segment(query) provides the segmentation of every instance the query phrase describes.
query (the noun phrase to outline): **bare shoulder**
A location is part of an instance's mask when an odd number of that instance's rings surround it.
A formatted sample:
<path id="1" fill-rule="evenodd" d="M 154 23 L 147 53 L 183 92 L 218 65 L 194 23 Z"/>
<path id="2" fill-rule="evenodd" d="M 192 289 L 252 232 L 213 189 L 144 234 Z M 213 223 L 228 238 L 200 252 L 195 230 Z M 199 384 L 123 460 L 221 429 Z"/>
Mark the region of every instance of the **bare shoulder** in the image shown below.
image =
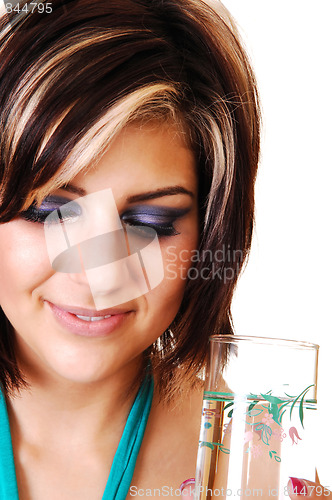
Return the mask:
<path id="1" fill-rule="evenodd" d="M 177 395 L 168 404 L 159 400 L 158 388 L 155 394 L 149 420 L 134 474 L 133 481 L 132 495 L 128 495 L 128 499 L 140 490 L 140 497 L 156 496 L 158 492 L 153 495 L 153 489 L 165 488 L 164 494 L 172 496 L 172 488 L 175 496 L 175 491 L 184 480 L 195 475 L 196 462 L 199 434 L 203 387 L 201 381 L 197 380 L 195 385 L 189 384 L 182 386 Z"/>

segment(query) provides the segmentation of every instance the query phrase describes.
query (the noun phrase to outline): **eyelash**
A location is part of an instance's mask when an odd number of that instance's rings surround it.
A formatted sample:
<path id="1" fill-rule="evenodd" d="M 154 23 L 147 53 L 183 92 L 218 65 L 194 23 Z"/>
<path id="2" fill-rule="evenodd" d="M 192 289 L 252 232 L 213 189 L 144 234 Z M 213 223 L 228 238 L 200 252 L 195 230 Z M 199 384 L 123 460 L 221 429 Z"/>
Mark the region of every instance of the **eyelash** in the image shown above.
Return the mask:
<path id="1" fill-rule="evenodd" d="M 161 239 L 163 237 L 178 235 L 179 234 L 172 223 L 159 225 L 156 224 L 146 223 L 140 220 L 134 220 L 131 222 L 127 220 L 123 221 L 127 226 L 135 228 L 136 233 L 141 233 L 143 237 L 144 228 L 153 229 Z"/>
<path id="2" fill-rule="evenodd" d="M 138 235 L 144 236 L 144 228 L 153 229 L 160 238 L 174 236 L 179 234 L 174 227 L 174 223 L 177 217 L 171 216 L 167 222 L 161 223 L 159 224 L 151 222 L 146 222 L 137 216 L 136 218 L 134 214 L 127 215 L 125 214 L 121 218 L 122 222 L 129 228 L 133 228 Z M 59 209 L 69 201 L 64 199 L 63 202 L 53 203 L 52 209 L 47 210 L 40 208 L 48 201 L 44 201 L 38 209 L 36 205 L 32 205 L 25 211 L 21 213 L 21 218 L 27 221 L 40 224 L 44 224 L 47 217 L 56 210 L 61 223 L 68 222 L 75 222 L 74 218 L 78 218 L 81 212 L 79 205 L 77 205 L 79 213 L 72 212 L 73 215 L 69 215 L 65 218 Z M 167 215 L 163 217 L 167 219 Z M 157 215 L 156 218 L 161 217 Z"/>
<path id="3" fill-rule="evenodd" d="M 40 224 L 44 224 L 47 217 L 52 213 L 56 211 L 57 211 L 59 219 L 60 219 L 61 223 L 69 221 L 73 219 L 73 216 L 69 216 L 65 217 L 61 214 L 61 211 L 59 214 L 59 208 L 55 208 L 52 210 L 40 210 L 35 206 L 30 206 L 26 211 L 21 214 L 21 218 L 22 218 L 27 221 Z"/>

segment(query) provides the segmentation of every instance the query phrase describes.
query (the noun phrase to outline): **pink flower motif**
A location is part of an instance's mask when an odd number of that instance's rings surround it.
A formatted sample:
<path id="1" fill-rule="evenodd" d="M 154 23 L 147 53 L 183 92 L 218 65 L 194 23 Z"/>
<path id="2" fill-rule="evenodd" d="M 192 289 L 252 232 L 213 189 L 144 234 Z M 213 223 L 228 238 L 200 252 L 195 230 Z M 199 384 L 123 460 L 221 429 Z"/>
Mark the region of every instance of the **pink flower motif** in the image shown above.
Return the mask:
<path id="1" fill-rule="evenodd" d="M 267 412 L 264 414 L 264 418 L 262 418 L 262 422 L 266 425 L 271 426 L 273 421 L 273 415 Z"/>
<path id="2" fill-rule="evenodd" d="M 256 458 L 262 455 L 262 450 L 260 445 L 259 444 L 257 445 L 252 445 L 250 448 L 250 450 L 254 458 Z"/>
<path id="3" fill-rule="evenodd" d="M 244 438 L 244 444 L 251 441 L 252 440 L 254 436 L 253 432 L 249 431 L 247 431 L 246 433 L 245 431 Z"/>
<path id="4" fill-rule="evenodd" d="M 294 444 L 298 444 L 299 440 L 302 440 L 299 435 L 297 429 L 295 427 L 291 427 L 289 430 L 289 435 L 292 440 L 292 445 Z"/>
<path id="5" fill-rule="evenodd" d="M 223 430 L 224 434 L 229 434 L 231 431 L 232 427 L 231 422 L 224 424 Z"/>
<path id="6" fill-rule="evenodd" d="M 279 427 L 281 428 L 276 429 L 273 431 L 273 435 L 274 437 L 282 442 L 285 437 L 286 439 L 286 434 L 283 428 Z"/>

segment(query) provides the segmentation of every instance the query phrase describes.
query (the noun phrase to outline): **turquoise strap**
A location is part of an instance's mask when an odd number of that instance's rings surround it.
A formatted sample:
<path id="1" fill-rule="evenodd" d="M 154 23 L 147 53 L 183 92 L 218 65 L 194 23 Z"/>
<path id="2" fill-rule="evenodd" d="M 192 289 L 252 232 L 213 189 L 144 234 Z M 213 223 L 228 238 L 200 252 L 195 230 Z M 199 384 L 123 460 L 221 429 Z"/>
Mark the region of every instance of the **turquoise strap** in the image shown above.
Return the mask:
<path id="1" fill-rule="evenodd" d="M 129 414 L 120 442 L 116 451 L 111 469 L 102 500 L 125 500 L 129 489 L 134 471 L 137 458 L 144 434 L 152 402 L 154 386 L 152 376 L 147 375 L 138 392 Z M 0 500 L 19 500 L 12 445 L 8 415 L 5 397 L 0 389 Z"/>
<path id="2" fill-rule="evenodd" d="M 9 422 L 5 398 L 1 389 L 0 390 L 0 500 L 19 500 L 15 468 L 12 445 Z"/>
<path id="3" fill-rule="evenodd" d="M 151 407 L 153 395 L 154 384 L 151 376 L 147 376 L 139 390 L 130 412 L 119 444 L 115 455 L 102 500 L 125 500 L 129 490 L 137 458 L 144 434 Z"/>

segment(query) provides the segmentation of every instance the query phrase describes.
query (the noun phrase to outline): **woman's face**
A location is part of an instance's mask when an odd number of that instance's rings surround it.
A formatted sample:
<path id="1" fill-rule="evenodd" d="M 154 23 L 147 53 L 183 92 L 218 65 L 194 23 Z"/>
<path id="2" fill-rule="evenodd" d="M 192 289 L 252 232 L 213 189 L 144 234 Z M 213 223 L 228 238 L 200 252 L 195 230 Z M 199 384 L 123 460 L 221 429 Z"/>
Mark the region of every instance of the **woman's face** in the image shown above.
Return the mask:
<path id="1" fill-rule="evenodd" d="M 198 236 L 197 185 L 195 158 L 174 125 L 128 125 L 116 138 L 100 161 L 86 173 L 81 173 L 72 179 L 70 185 L 54 192 L 41 205 L 42 213 L 36 212 L 25 217 L 0 225 L 0 304 L 15 330 L 17 357 L 28 377 L 60 377 L 69 381 L 86 382 L 97 382 L 123 369 L 136 366 L 142 352 L 157 339 L 173 320 L 180 306 L 185 286 L 185 268 L 190 264 L 175 257 L 184 249 L 187 253 L 196 248 Z M 132 237 L 143 252 L 128 251 L 130 257 L 116 251 L 109 259 L 110 264 L 93 259 L 102 246 L 111 253 L 119 240 L 90 239 L 91 245 L 87 248 L 89 263 L 82 253 L 84 245 L 76 245 L 81 263 L 81 270 L 60 263 L 58 267 L 51 264 L 52 244 L 63 249 L 51 223 L 47 234 L 43 220 L 47 214 L 73 200 L 79 205 L 89 207 L 88 223 L 83 227 L 84 240 L 106 233 L 117 234 L 128 246 Z M 68 246 L 80 240 L 77 222 L 70 211 L 69 219 L 56 226 L 62 231 L 65 227 Z M 141 277 L 150 289 L 135 294 L 135 286 L 142 287 Z M 142 227 L 135 230 L 136 225 L 149 227 L 148 238 Z M 156 266 L 154 282 L 150 268 Z M 159 239 L 152 239 L 157 232 Z M 172 254 L 171 264 L 167 257 Z"/>

